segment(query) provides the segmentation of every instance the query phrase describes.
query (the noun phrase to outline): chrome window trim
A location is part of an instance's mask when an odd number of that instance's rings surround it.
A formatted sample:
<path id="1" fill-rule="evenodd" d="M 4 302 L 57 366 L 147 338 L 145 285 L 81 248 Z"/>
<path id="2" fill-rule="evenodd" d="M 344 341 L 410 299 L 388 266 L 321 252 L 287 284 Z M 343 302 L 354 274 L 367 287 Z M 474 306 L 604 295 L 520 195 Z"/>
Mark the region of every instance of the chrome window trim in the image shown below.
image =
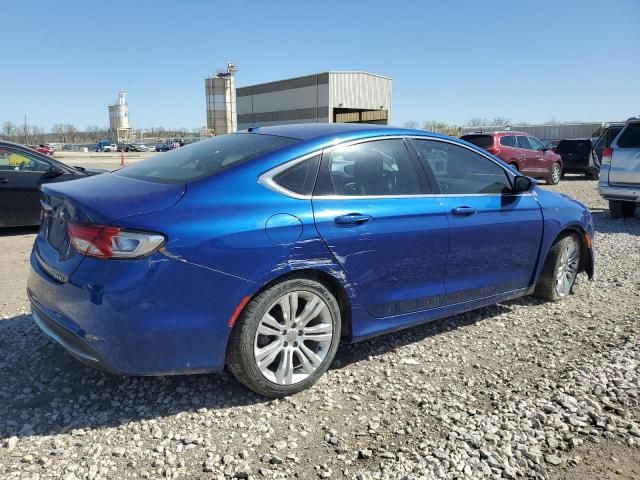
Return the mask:
<path id="1" fill-rule="evenodd" d="M 311 200 L 313 195 L 302 195 L 286 189 L 275 182 L 273 177 L 293 166 L 315 156 L 333 152 L 338 149 L 373 141 L 393 139 L 405 139 L 426 140 L 447 143 L 464 148 L 475 154 L 480 155 L 502 169 L 506 174 L 509 181 L 513 186 L 513 180 L 517 175 L 507 167 L 502 165 L 485 153 L 474 149 L 458 142 L 443 138 L 417 135 L 404 135 L 387 135 L 347 141 L 323 148 L 288 161 L 261 174 L 258 179 L 258 183 L 276 192 L 291 198 L 303 200 Z M 442 193 L 434 194 L 390 195 L 362 196 L 335 195 L 315 196 L 319 198 L 333 200 L 356 199 L 383 199 L 406 198 L 431 198 L 456 196 L 473 197 L 501 197 L 532 196 L 532 191 L 527 193 L 509 194 L 492 193 L 488 194 L 446 194 Z"/>
<path id="2" fill-rule="evenodd" d="M 258 179 L 258 183 L 276 192 L 295 199 L 308 200 L 312 198 L 312 195 L 305 195 L 296 193 L 286 189 L 275 182 L 274 177 L 286 170 L 302 162 L 318 155 L 322 155 L 323 149 L 318 150 L 286 162 L 260 175 Z"/>

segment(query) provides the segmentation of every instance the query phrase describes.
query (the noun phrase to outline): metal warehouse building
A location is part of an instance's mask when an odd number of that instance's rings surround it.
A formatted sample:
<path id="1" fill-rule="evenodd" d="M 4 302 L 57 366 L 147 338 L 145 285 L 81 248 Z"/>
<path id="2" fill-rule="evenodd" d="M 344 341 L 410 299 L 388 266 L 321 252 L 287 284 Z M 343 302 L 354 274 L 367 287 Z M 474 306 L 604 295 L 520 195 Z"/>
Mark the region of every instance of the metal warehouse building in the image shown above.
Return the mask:
<path id="1" fill-rule="evenodd" d="M 239 130 L 251 127 L 295 123 L 325 122 L 330 123 L 367 123 L 388 124 L 390 119 L 392 84 L 391 78 L 364 72 L 327 72 L 266 83 L 236 89 L 237 115 L 237 125 Z"/>

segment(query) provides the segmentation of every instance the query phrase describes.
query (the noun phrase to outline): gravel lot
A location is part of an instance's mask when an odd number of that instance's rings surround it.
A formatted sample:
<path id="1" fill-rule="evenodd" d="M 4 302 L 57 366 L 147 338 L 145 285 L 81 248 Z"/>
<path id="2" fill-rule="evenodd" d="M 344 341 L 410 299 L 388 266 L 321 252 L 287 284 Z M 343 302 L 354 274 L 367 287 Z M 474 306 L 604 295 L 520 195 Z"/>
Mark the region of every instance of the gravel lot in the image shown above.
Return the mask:
<path id="1" fill-rule="evenodd" d="M 638 393 L 640 373 L 640 218 L 611 220 L 594 182 L 568 176 L 556 188 L 588 204 L 596 221 L 597 274 L 594 283 L 580 275 L 573 295 L 563 303 L 545 304 L 531 298 L 520 299 L 340 349 L 333 367 L 315 387 L 285 400 L 265 401 L 241 387 L 229 374 L 148 378 L 122 377 L 99 373 L 78 363 L 39 331 L 29 317 L 25 288 L 33 231 L 9 231 L 0 237 L 0 477 L 33 479 L 162 478 L 326 478 L 383 479 L 477 478 L 640 479 L 640 410 Z"/>

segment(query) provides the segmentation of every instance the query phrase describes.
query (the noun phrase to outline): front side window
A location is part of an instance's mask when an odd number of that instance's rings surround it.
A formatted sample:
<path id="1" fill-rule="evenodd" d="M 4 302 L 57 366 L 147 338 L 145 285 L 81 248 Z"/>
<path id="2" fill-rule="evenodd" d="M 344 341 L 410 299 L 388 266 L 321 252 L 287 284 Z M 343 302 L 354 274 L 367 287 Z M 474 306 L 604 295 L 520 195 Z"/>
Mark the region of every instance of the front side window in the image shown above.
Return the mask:
<path id="1" fill-rule="evenodd" d="M 540 151 L 544 150 L 544 145 L 537 138 L 533 137 L 528 137 L 529 142 L 532 150 L 535 150 Z"/>
<path id="2" fill-rule="evenodd" d="M 445 142 L 430 140 L 414 140 L 416 148 L 420 160 L 426 168 L 431 170 L 442 193 L 447 194 L 499 194 L 511 192 L 511 184 L 504 169 L 497 164 L 481 155 L 461 146 Z"/>
<path id="3" fill-rule="evenodd" d="M 51 169 L 51 164 L 25 152 L 8 148 L 0 148 L 0 170 L 26 171 L 37 172 L 47 172 Z"/>
<path id="4" fill-rule="evenodd" d="M 527 137 L 525 136 L 516 136 L 517 146 L 518 148 L 525 149 L 531 149 L 531 146 Z"/>
<path id="5" fill-rule="evenodd" d="M 401 139 L 390 139 L 366 142 L 330 151 L 328 162 L 323 167 L 316 191 L 316 195 L 365 196 L 378 196 L 411 195 L 421 193 L 415 170 L 404 143 Z"/>
<path id="6" fill-rule="evenodd" d="M 296 139 L 276 136 L 247 133 L 235 133 L 197 142 L 182 148 L 178 148 L 119 170 L 115 174 L 123 176 L 152 182 L 167 183 L 185 183 L 214 174 L 230 166 L 291 145 L 300 141 Z"/>

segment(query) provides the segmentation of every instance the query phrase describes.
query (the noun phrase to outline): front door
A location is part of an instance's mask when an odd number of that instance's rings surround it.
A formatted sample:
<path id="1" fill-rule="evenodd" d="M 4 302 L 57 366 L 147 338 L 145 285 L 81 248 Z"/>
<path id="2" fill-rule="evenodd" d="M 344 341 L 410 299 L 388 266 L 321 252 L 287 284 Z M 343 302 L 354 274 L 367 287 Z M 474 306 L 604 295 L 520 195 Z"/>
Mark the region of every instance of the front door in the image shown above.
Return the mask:
<path id="1" fill-rule="evenodd" d="M 444 278 L 449 242 L 449 227 L 446 215 L 437 198 L 424 195 L 426 186 L 424 173 L 414 162 L 402 138 L 369 141 L 345 147 L 338 147 L 324 153 L 312 202 L 317 229 L 336 260 L 342 267 L 368 312 L 374 317 L 384 317 L 431 308 L 440 305 L 445 294 Z"/>
<path id="2" fill-rule="evenodd" d="M 520 170 L 524 175 L 538 176 L 539 168 L 537 152 L 531 148 L 528 137 L 523 135 L 516 135 L 517 146 L 520 154 Z"/>
<path id="3" fill-rule="evenodd" d="M 439 199 L 447 215 L 451 230 L 449 254 L 446 268 L 444 304 L 453 304 L 525 288 L 531 285 L 541 241 L 543 220 L 539 205 L 530 193 L 515 195 L 511 193 L 511 180 L 502 166 L 486 157 L 468 148 L 444 141 L 415 139 L 414 144 L 421 162 L 441 192 Z"/>
<path id="4" fill-rule="evenodd" d="M 529 135 L 528 139 L 531 147 L 532 152 L 535 156 L 535 166 L 538 171 L 542 173 L 547 174 L 551 169 L 553 161 L 547 161 L 545 155 L 544 146 L 542 142 L 535 137 Z"/>

